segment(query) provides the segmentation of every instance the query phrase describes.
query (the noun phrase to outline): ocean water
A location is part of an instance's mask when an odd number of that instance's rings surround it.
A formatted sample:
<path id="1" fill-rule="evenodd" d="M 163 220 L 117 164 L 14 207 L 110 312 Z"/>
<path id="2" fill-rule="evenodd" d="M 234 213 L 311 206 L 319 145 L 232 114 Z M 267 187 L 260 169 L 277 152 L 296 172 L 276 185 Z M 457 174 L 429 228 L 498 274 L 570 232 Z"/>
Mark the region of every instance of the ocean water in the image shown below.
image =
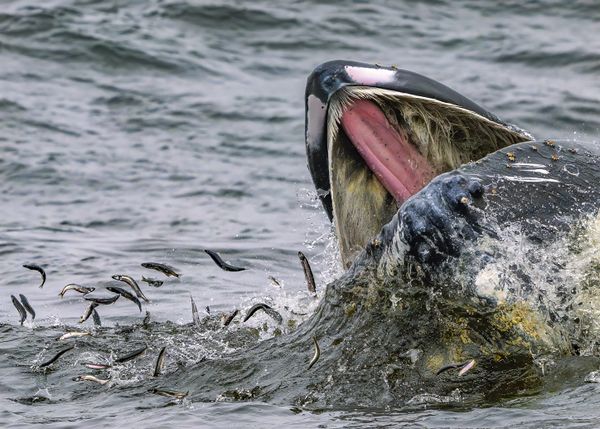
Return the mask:
<path id="1" fill-rule="evenodd" d="M 600 13 L 596 2 L 516 2 L 440 1 L 320 2 L 146 1 L 4 0 L 0 6 L 0 324 L 0 423 L 4 427 L 23 427 L 38 424 L 53 427 L 124 425 L 195 427 L 251 426 L 321 427 L 596 427 L 600 386 L 584 383 L 547 394 L 510 401 L 491 408 L 451 409 L 333 409 L 317 412 L 257 401 L 173 400 L 143 393 L 158 349 L 168 345 L 167 372 L 159 382 L 169 389 L 169 373 L 199 364 L 203 358 L 225 354 L 244 345 L 191 329 L 190 294 L 203 314 L 208 305 L 212 315 L 250 307 L 254 302 L 268 302 L 299 323 L 314 310 L 296 254 L 301 249 L 311 260 L 320 292 L 341 273 L 329 222 L 317 199 L 306 166 L 304 147 L 304 87 L 307 76 L 317 64 L 334 58 L 396 65 L 438 80 L 540 138 L 565 138 L 596 142 L 600 126 Z M 54 340 L 67 330 L 82 329 L 78 322 L 87 305 L 76 293 L 57 296 L 68 282 L 102 287 L 116 273 L 165 279 L 162 288 L 141 287 L 150 299 L 143 312 L 126 300 L 98 309 L 104 325 L 92 337 L 60 342 Z M 85 370 L 80 363 L 121 355 L 145 344 L 150 348 L 144 357 L 114 373 L 108 386 L 71 381 Z M 9 295 L 25 294 L 38 315 L 22 327 Z M 202 250 L 217 250 L 231 263 L 249 268 L 242 272 L 222 272 Z M 179 279 L 168 278 L 139 266 L 148 261 L 167 263 L 182 272 Z M 36 367 L 70 342 L 77 346 L 47 372 Z M 40 290 L 40 275 L 21 266 L 30 263 L 44 266 L 48 280 Z M 274 286 L 269 276 L 277 278 L 283 286 Z M 142 323 L 149 310 L 151 325 Z"/>

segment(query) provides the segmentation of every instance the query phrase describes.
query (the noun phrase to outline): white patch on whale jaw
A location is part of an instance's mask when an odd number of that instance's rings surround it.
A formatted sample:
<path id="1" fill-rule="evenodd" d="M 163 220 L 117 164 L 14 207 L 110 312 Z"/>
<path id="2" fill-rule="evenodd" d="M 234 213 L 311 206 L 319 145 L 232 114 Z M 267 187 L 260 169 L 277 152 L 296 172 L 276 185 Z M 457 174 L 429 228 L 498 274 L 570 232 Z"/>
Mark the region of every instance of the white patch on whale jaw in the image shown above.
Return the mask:
<path id="1" fill-rule="evenodd" d="M 393 127 L 407 135 L 409 140 L 428 161 L 436 175 L 454 169 L 465 163 L 479 159 L 496 150 L 518 142 L 531 140 L 532 136 L 514 127 L 497 123 L 473 112 L 455 105 L 424 97 L 367 86 L 349 86 L 337 91 L 330 101 L 327 112 L 327 146 L 334 221 L 343 263 L 346 267 L 350 265 L 359 250 L 364 248 L 368 241 L 374 238 L 397 210 L 397 203 L 392 208 L 393 199 L 374 175 L 344 172 L 338 178 L 340 166 L 344 166 L 344 160 L 333 159 L 337 154 L 346 152 L 338 149 L 348 142 L 340 123 L 345 111 L 357 100 L 367 100 L 376 104 Z M 354 162 L 353 168 L 368 170 L 366 164 L 361 166 Z M 348 178 L 353 179 L 353 183 L 347 183 Z M 400 248 L 399 244 L 390 248 Z M 351 187 L 353 192 L 346 192 Z"/>

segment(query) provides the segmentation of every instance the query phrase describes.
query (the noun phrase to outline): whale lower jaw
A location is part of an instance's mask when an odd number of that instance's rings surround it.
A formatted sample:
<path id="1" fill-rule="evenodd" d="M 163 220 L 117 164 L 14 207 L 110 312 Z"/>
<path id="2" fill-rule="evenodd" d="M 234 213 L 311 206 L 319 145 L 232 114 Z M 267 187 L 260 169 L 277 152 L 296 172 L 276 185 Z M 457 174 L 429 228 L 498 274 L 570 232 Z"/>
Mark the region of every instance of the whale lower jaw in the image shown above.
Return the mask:
<path id="1" fill-rule="evenodd" d="M 432 99 L 380 88 L 361 86 L 348 86 L 336 92 L 330 100 L 327 117 L 327 144 L 334 223 L 344 266 L 348 267 L 355 257 L 392 217 L 403 202 L 422 188 L 434 177 L 466 163 L 478 160 L 499 149 L 515 143 L 531 140 L 532 136 L 519 129 L 495 122 L 462 107 Z"/>

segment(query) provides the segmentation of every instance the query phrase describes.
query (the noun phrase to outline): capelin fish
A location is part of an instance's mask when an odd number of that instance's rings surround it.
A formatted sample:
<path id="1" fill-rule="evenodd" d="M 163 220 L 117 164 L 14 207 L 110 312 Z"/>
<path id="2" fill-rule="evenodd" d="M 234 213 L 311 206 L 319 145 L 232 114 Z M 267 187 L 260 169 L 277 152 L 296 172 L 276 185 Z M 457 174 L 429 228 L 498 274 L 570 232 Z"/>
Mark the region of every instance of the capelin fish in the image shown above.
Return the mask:
<path id="1" fill-rule="evenodd" d="M 239 310 L 238 309 L 234 309 L 234 311 L 228 315 L 226 317 L 225 314 L 222 315 L 223 327 L 227 327 L 232 321 L 239 312 Z"/>
<path id="2" fill-rule="evenodd" d="M 470 369 L 472 369 L 475 364 L 475 359 L 471 360 L 462 367 L 458 374 L 458 376 L 462 376 L 467 373 Z"/>
<path id="3" fill-rule="evenodd" d="M 39 289 L 43 287 L 46 280 L 46 274 L 43 268 L 38 265 L 32 264 L 24 264 L 23 267 L 32 270 L 36 271 L 40 273 L 42 278 L 42 282 L 39 287 Z"/>
<path id="4" fill-rule="evenodd" d="M 164 274 L 169 277 L 169 276 L 178 277 L 180 276 L 180 274 L 176 272 L 174 268 L 168 265 L 159 263 L 152 262 L 148 262 L 146 263 L 142 263 L 141 266 L 148 269 L 152 269 L 160 272 Z"/>
<path id="5" fill-rule="evenodd" d="M 224 261 L 218 253 L 208 249 L 204 249 L 204 250 L 218 266 L 222 269 L 226 271 L 235 272 L 243 271 L 247 269 L 243 267 L 238 267 L 230 264 Z"/>
<path id="6" fill-rule="evenodd" d="M 93 309 L 92 310 L 92 315 L 95 327 L 96 326 L 100 326 L 102 325 L 101 320 L 99 314 L 95 308 Z"/>
<path id="7" fill-rule="evenodd" d="M 34 310 L 27 299 L 23 294 L 19 294 L 20 299 L 23 306 L 31 315 L 32 317 L 32 322 L 35 318 L 36 314 Z"/>
<path id="8" fill-rule="evenodd" d="M 82 365 L 89 369 L 100 370 L 108 369 L 111 368 L 111 365 L 107 364 L 95 363 L 91 363 L 87 362 L 89 363 L 82 363 Z"/>
<path id="9" fill-rule="evenodd" d="M 281 315 L 271 307 L 263 303 L 259 303 L 252 306 L 248 311 L 242 321 L 245 322 L 251 317 L 259 310 L 263 310 L 264 312 L 280 324 L 281 324 L 283 320 Z"/>
<path id="10" fill-rule="evenodd" d="M 162 286 L 163 285 L 163 281 L 152 278 L 147 278 L 143 276 L 142 277 L 142 281 L 147 283 L 150 286 L 157 288 Z"/>
<path id="11" fill-rule="evenodd" d="M 166 356 L 165 352 L 166 350 L 166 346 L 161 349 L 161 350 L 158 355 L 157 362 L 156 360 L 155 368 L 153 376 L 157 377 L 161 374 L 164 367 L 165 358 Z"/>
<path id="12" fill-rule="evenodd" d="M 268 276 L 268 278 L 272 283 L 274 286 L 278 287 L 282 287 L 280 281 L 273 276 Z"/>
<path id="13" fill-rule="evenodd" d="M 317 340 L 315 336 L 312 337 L 313 341 L 315 350 L 313 357 L 310 362 L 308 367 L 307 370 L 310 370 L 315 363 L 319 360 L 320 356 L 320 348 L 318 344 Z"/>
<path id="14" fill-rule="evenodd" d="M 467 362 L 457 363 L 451 363 L 441 367 L 436 373 L 436 375 L 439 375 L 451 369 L 461 368 L 462 367 L 468 363 L 468 360 Z"/>
<path id="15" fill-rule="evenodd" d="M 62 299 L 63 298 L 65 293 L 70 290 L 73 290 L 80 293 L 85 294 L 93 292 L 96 289 L 93 287 L 86 287 L 76 284 L 69 284 L 65 286 L 64 286 L 59 295 Z"/>
<path id="16" fill-rule="evenodd" d="M 74 348 L 74 346 L 70 346 L 58 352 L 54 357 L 47 361 L 39 365 L 39 369 L 40 368 L 46 367 L 50 365 L 60 358 L 61 356 Z"/>
<path id="17" fill-rule="evenodd" d="M 194 324 L 199 327 L 201 324 L 199 315 L 198 310 L 192 296 L 190 294 L 191 305 L 191 309 L 192 313 L 193 321 Z"/>
<path id="18" fill-rule="evenodd" d="M 148 326 L 148 325 L 150 322 L 150 318 L 151 316 L 149 311 L 146 311 L 146 313 L 142 323 L 143 323 L 144 326 Z"/>
<path id="19" fill-rule="evenodd" d="M 79 321 L 79 323 L 83 323 L 84 322 L 91 316 L 94 311 L 95 313 L 95 309 L 98 305 L 97 303 L 93 302 L 91 302 L 84 313 L 81 317 Z"/>
<path id="20" fill-rule="evenodd" d="M 209 314 L 210 316 L 210 307 L 208 306 L 206 306 L 205 310 L 208 316 Z"/>
<path id="21" fill-rule="evenodd" d="M 298 254 L 304 273 L 307 284 L 308 291 L 313 294 L 316 293 L 316 286 L 313 274 L 308 260 L 304 254 L 299 250 Z"/>
<path id="22" fill-rule="evenodd" d="M 140 312 L 142 311 L 142 306 L 140 301 L 134 295 L 123 289 L 119 287 L 109 286 L 105 288 L 114 293 L 118 294 L 131 301 L 135 303 L 138 307 Z"/>
<path id="23" fill-rule="evenodd" d="M 147 346 L 145 346 L 132 352 L 126 355 L 119 357 L 115 359 L 115 362 L 119 363 L 123 363 L 134 359 L 140 356 L 147 350 Z"/>
<path id="24" fill-rule="evenodd" d="M 73 381 L 88 381 L 97 383 L 101 385 L 105 385 L 106 384 L 111 380 L 107 379 L 100 379 L 92 375 L 81 375 L 74 378 L 73 377 Z"/>
<path id="25" fill-rule="evenodd" d="M 20 303 L 14 295 L 11 295 L 11 299 L 13 303 L 13 304 L 19 313 L 21 320 L 20 318 L 20 323 L 22 326 L 27 317 L 27 314 L 25 309 L 21 303 Z"/>
<path id="26" fill-rule="evenodd" d="M 86 336 L 90 336 L 92 334 L 91 333 L 83 331 L 73 331 L 64 334 L 56 340 L 65 340 L 70 338 L 74 338 Z"/>
<path id="27" fill-rule="evenodd" d="M 106 298 L 96 297 L 92 297 L 84 296 L 84 300 L 90 301 L 97 304 L 105 305 L 109 305 L 114 303 L 120 296 L 121 295 L 117 294 L 112 297 Z"/>
<path id="28" fill-rule="evenodd" d="M 113 275 L 112 277 L 114 280 L 121 281 L 129 285 L 134 291 L 138 298 L 140 298 L 147 302 L 149 302 L 149 301 L 145 296 L 137 283 L 132 277 L 125 275 Z"/>
<path id="29" fill-rule="evenodd" d="M 171 390 L 157 389 L 159 388 L 153 388 L 148 391 L 149 392 L 158 395 L 170 398 L 178 399 L 182 399 L 189 395 L 189 391 L 184 392 Z"/>
<path id="30" fill-rule="evenodd" d="M 470 360 L 472 361 L 467 361 L 459 363 L 451 363 L 444 366 L 439 369 L 436 373 L 436 375 L 438 375 L 442 374 L 442 373 L 452 369 L 458 369 L 460 368 L 458 375 L 461 376 L 465 374 L 467 372 L 474 366 L 475 362 L 474 360 Z"/>

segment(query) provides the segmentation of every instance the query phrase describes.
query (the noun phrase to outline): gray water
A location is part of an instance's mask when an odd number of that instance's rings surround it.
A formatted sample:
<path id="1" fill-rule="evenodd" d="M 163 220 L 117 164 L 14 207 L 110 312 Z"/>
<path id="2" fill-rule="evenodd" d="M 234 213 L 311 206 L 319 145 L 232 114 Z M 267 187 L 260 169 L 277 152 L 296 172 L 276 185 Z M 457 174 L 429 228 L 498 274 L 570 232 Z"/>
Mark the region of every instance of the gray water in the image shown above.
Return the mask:
<path id="1" fill-rule="evenodd" d="M 59 427 L 86 425 L 211 426 L 360 427 L 364 426 L 481 427 L 594 427 L 599 416 L 599 388 L 589 384 L 560 389 L 552 394 L 516 399 L 492 408 L 460 409 L 395 409 L 306 411 L 262 402 L 177 401 L 127 390 L 143 386 L 161 342 L 169 342 L 168 368 L 175 371 L 180 360 L 191 368 L 206 355 L 226 353 L 237 346 L 231 343 L 205 344 L 212 338 L 191 332 L 190 293 L 202 311 L 207 304 L 214 315 L 264 300 L 279 308 L 307 314 L 316 306 L 307 294 L 296 252 L 301 249 L 311 260 L 320 290 L 340 273 L 328 221 L 316 197 L 306 166 L 304 150 L 304 86 L 306 77 L 320 61 L 346 59 L 389 64 L 418 72 L 442 82 L 540 138 L 572 138 L 596 141 L 600 125 L 600 10 L 595 2 L 444 2 L 254 2 L 148 1 L 4 0 L 0 6 L 0 271 L 2 294 L 0 301 L 0 424 L 7 428 L 40 424 Z M 140 326 L 145 314 L 125 300 L 99 309 L 107 331 L 96 330 L 92 341 L 77 340 L 78 351 L 67 355 L 56 370 L 45 372 L 35 367 L 65 345 L 53 340 L 76 325 L 86 306 L 76 294 L 57 297 L 65 283 L 99 284 L 117 273 L 162 278 L 139 265 L 149 260 L 174 265 L 183 275 L 157 289 L 141 286 L 152 301 L 146 306 L 157 331 L 147 357 L 118 374 L 122 382 L 108 387 L 71 381 L 87 358 L 121 354 L 136 347 L 138 339 L 117 329 Z M 38 315 L 22 327 L 9 295 L 26 294 Z M 202 250 L 217 249 L 227 260 L 250 269 L 237 273 L 221 271 Z M 39 274 L 21 267 L 25 262 L 44 265 L 49 278 L 41 290 Z M 273 287 L 269 275 L 281 280 L 283 288 Z M 88 350 L 93 343 L 98 347 L 98 356 Z M 169 388 L 168 373 L 160 383 Z M 289 313 L 286 318 L 303 321 Z"/>

